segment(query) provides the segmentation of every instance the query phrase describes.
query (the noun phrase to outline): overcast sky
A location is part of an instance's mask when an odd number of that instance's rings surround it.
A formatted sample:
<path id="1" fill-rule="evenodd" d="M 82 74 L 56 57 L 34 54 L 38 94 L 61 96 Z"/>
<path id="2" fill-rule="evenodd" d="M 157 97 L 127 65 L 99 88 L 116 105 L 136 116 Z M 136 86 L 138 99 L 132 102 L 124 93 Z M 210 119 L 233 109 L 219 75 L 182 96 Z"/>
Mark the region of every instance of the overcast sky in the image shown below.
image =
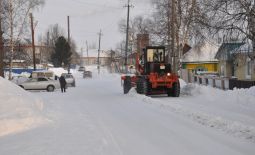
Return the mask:
<path id="1" fill-rule="evenodd" d="M 70 15 L 71 36 L 76 42 L 79 49 L 83 47 L 83 48 L 87 47 L 85 45 L 86 39 L 90 45 L 94 43 L 98 46 L 98 34 L 101 28 L 103 34 L 101 43 L 102 42 L 101 46 L 103 50 L 111 49 L 115 49 L 117 43 L 121 41 L 123 37 L 120 33 L 118 29 L 118 24 L 121 19 L 124 18 L 126 19 L 127 9 L 123 7 L 127 2 L 127 0 L 46 0 L 45 6 L 39 11 L 34 13 L 34 17 L 38 24 L 35 30 L 37 36 L 45 33 L 49 25 L 58 24 L 62 27 L 67 31 L 67 16 Z M 130 14 L 131 18 L 137 15 L 149 16 L 149 12 L 152 10 L 150 4 L 150 0 L 131 0 L 131 3 L 135 6 L 131 10 Z"/>

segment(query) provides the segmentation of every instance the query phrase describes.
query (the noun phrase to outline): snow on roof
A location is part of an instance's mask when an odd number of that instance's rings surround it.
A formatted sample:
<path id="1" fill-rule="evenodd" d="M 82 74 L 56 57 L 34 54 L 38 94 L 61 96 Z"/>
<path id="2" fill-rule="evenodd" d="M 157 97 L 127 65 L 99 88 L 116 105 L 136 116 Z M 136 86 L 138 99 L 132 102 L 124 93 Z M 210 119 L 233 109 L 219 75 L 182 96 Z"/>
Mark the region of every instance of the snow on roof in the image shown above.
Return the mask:
<path id="1" fill-rule="evenodd" d="M 61 68 L 50 68 L 47 70 L 51 71 L 56 75 L 60 77 L 62 73 L 68 73 L 68 71 L 63 68 L 59 67 Z"/>
<path id="2" fill-rule="evenodd" d="M 219 46 L 218 45 L 214 45 L 209 43 L 205 43 L 205 44 L 199 47 L 200 46 L 193 46 L 191 50 L 184 55 L 183 61 L 185 62 L 202 61 L 218 61 L 215 58 L 215 56 L 219 48 Z"/>
<path id="3" fill-rule="evenodd" d="M 91 57 L 98 57 L 98 49 L 89 49 L 88 52 L 88 56 Z M 100 57 L 110 57 L 109 53 L 106 51 L 100 51 Z M 85 51 L 82 52 L 82 57 L 87 57 L 87 52 Z"/>
<path id="4" fill-rule="evenodd" d="M 0 77 L 0 88 L 5 91 L 0 91 L 0 124 L 0 137 L 6 135 L 15 133 L 30 129 L 31 128 L 36 126 L 39 125 L 45 121 L 42 120 L 44 120 L 42 116 L 41 117 L 41 112 L 44 103 L 40 99 L 36 98 L 31 94 L 25 91 L 17 85 L 7 80 Z"/>
<path id="5" fill-rule="evenodd" d="M 25 62 L 25 60 L 17 59 L 12 60 L 13 63 L 21 63 Z M 7 59 L 2 60 L 5 62 L 9 62 L 11 60 Z"/>

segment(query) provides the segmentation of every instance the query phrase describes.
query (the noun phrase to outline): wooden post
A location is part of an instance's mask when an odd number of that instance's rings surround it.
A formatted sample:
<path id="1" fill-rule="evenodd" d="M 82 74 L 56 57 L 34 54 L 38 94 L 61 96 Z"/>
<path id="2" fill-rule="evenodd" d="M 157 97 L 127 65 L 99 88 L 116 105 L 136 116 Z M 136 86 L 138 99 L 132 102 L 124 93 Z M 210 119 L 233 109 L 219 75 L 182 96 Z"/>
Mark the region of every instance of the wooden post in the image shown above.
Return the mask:
<path id="1" fill-rule="evenodd" d="M 211 79 L 213 80 L 213 87 L 216 87 L 216 82 L 215 78 Z"/>
<path id="2" fill-rule="evenodd" d="M 33 16 L 31 12 L 30 14 L 31 24 L 31 28 L 32 42 L 32 46 L 33 56 L 33 60 L 34 70 L 36 70 L 36 61 L 35 58 L 36 60 L 35 55 L 35 49 L 34 34 L 34 29 Z"/>
<path id="3" fill-rule="evenodd" d="M 225 89 L 225 83 L 224 79 L 221 79 L 221 87 L 224 91 Z"/>

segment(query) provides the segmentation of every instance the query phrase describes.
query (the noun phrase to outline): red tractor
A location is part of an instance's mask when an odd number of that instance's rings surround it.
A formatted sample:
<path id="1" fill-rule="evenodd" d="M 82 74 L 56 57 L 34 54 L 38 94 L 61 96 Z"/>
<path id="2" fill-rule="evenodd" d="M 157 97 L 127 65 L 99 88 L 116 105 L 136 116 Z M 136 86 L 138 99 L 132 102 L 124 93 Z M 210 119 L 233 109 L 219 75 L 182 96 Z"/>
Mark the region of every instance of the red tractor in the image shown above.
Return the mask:
<path id="1" fill-rule="evenodd" d="M 137 56 L 136 75 L 132 76 L 128 75 L 124 75 L 121 77 L 124 82 L 123 86 L 124 92 L 124 94 L 127 94 L 131 88 L 132 87 L 136 87 L 136 89 L 137 93 L 142 94 L 148 95 L 161 94 L 167 94 L 168 96 L 179 97 L 180 93 L 180 85 L 178 77 L 176 74 L 172 73 L 171 66 L 171 64 L 167 63 L 166 60 L 165 51 L 165 47 L 161 46 L 147 46 L 143 51 L 143 53 L 139 56 Z"/>

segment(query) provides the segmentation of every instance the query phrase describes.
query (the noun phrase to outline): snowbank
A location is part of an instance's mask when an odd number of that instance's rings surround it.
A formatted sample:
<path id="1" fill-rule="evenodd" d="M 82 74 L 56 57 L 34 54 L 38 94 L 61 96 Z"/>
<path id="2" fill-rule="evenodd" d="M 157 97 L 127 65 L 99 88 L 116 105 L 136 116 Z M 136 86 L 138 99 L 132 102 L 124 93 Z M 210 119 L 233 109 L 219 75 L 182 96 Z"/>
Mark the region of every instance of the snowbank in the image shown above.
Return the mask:
<path id="1" fill-rule="evenodd" d="M 60 77 L 62 73 L 67 73 L 68 71 L 63 68 L 59 67 L 61 68 L 49 68 L 48 70 L 53 72 L 53 73 L 59 77 Z"/>
<path id="2" fill-rule="evenodd" d="M 36 98 L 31 94 L 25 91 L 16 85 L 0 77 L 0 89 L 1 87 L 0 96 L 1 101 L 0 104 L 0 136 L 2 136 L 19 132 L 35 127 L 40 124 L 42 124 L 44 119 L 43 118 L 41 114 L 41 112 L 43 109 L 43 103 L 40 99 Z"/>
<path id="3" fill-rule="evenodd" d="M 248 89 L 240 89 L 224 91 L 210 87 L 194 84 L 187 84 L 182 80 L 180 80 L 181 88 L 182 86 L 180 98 L 156 97 L 149 97 L 142 95 L 137 94 L 134 88 L 130 91 L 128 95 L 142 100 L 146 103 L 154 105 L 158 105 L 162 108 L 181 115 L 186 117 L 204 126 L 222 131 L 235 137 L 241 138 L 255 143 L 255 87 Z"/>

